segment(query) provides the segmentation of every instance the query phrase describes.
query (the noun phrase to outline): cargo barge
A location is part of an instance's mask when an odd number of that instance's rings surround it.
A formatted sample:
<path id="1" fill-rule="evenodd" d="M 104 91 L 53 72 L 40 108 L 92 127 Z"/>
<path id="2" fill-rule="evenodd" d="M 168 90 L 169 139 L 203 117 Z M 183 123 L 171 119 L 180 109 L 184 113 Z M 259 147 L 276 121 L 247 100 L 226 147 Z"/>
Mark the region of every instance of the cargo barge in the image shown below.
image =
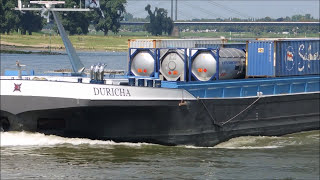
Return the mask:
<path id="1" fill-rule="evenodd" d="M 47 76 L 21 75 L 18 70 L 15 76 L 9 73 L 5 76 L 1 76 L 1 129 L 7 131 L 17 131 L 21 130 L 54 134 L 70 137 L 83 137 L 95 139 L 111 140 L 119 142 L 145 142 L 169 145 L 179 145 L 212 146 L 236 136 L 253 135 L 282 135 L 301 131 L 319 129 L 320 104 L 319 49 L 319 39 L 279 40 L 250 40 L 241 48 L 226 47 L 219 46 L 211 48 L 191 47 L 162 47 L 158 48 L 130 47 L 128 54 L 128 74 L 124 76 L 118 76 L 106 78 L 103 65 L 96 65 L 91 67 L 90 76 L 72 73 L 67 76 Z"/>

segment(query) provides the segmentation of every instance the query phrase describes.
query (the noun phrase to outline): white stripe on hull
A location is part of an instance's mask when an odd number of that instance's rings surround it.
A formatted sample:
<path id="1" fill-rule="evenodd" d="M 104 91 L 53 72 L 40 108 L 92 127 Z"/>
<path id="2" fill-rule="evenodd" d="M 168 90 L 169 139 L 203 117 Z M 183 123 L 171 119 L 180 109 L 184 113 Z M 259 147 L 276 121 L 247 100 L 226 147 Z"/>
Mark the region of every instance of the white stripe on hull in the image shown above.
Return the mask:
<path id="1" fill-rule="evenodd" d="M 185 90 L 181 89 L 156 88 L 152 87 L 142 87 L 118 85 L 97 84 L 70 82 L 48 81 L 20 80 L 14 80 L 8 79 L 6 80 L 0 80 L 1 87 L 0 95 L 1 93 L 1 110 L 9 112 L 13 114 L 18 114 L 24 112 L 29 111 L 75 107 L 81 107 L 90 106 L 95 103 L 89 103 L 92 102 L 102 102 L 99 104 L 108 104 L 117 102 L 134 101 L 172 101 L 193 100 L 197 99 Z"/>
<path id="2" fill-rule="evenodd" d="M 1 86 L 1 95 L 12 96 L 31 96 L 46 97 L 69 98 L 75 99 L 96 100 L 193 100 L 195 99 L 190 93 L 185 90 L 181 89 L 171 89 L 163 88 L 143 87 L 131 86 L 115 85 L 99 84 L 79 83 L 48 81 L 19 80 L 18 80 L 0 80 Z"/>

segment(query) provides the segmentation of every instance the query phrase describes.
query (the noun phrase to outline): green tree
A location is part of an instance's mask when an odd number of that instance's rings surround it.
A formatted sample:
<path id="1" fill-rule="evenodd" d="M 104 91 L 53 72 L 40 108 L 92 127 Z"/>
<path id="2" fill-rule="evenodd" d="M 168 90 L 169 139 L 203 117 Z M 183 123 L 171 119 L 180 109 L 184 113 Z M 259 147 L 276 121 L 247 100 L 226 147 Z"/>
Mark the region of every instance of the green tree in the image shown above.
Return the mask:
<path id="1" fill-rule="evenodd" d="M 27 32 L 30 36 L 32 33 L 33 32 L 37 32 L 42 30 L 44 22 L 45 21 L 40 15 L 41 12 L 37 11 L 22 11 L 24 12 L 15 11 L 15 13 L 17 13 L 19 17 L 19 21 L 17 25 L 17 28 L 20 29 L 21 33 L 25 35 Z M 27 7 L 27 3 L 30 7 L 29 0 L 22 0 L 22 7 L 24 4 L 26 8 Z M 30 6 L 39 7 L 39 5 L 32 5 Z M 15 3 L 17 3 L 17 0 L 15 0 Z M 16 5 L 17 7 L 17 4 Z"/>
<path id="2" fill-rule="evenodd" d="M 13 9 L 16 5 L 15 6 L 16 1 L 14 0 L 1 0 L 1 3 L 0 3 L 2 7 L 1 8 L 1 33 L 9 33 L 13 30 L 16 30 L 18 26 L 19 20 L 18 12 L 14 11 Z"/>
<path id="3" fill-rule="evenodd" d="M 111 31 L 118 34 L 120 26 L 120 22 L 124 17 L 126 0 L 100 0 L 100 8 L 104 15 L 104 19 L 101 14 L 100 10 L 96 10 L 96 14 L 94 16 L 94 22 L 96 30 L 100 30 L 104 32 L 104 35 L 107 35 L 109 31 Z"/>
<path id="4" fill-rule="evenodd" d="M 4 24 L 5 20 L 4 15 L 4 9 L 3 2 L 4 1 L 0 0 L 0 29 L 2 34 L 4 32 L 2 32 L 4 29 Z"/>
<path id="5" fill-rule="evenodd" d="M 314 18 L 310 15 L 312 14 L 305 14 L 305 18 L 306 20 L 310 20 Z"/>
<path id="6" fill-rule="evenodd" d="M 87 12 L 63 12 L 61 16 L 62 16 L 62 23 L 66 31 L 68 31 L 70 35 L 79 34 L 87 34 L 88 32 L 88 28 L 90 24 L 90 14 Z M 68 0 L 66 0 L 65 3 L 64 7 L 72 8 L 76 6 L 77 7 L 79 7 L 78 1 Z M 82 6 L 84 7 L 83 3 Z"/>
<path id="7" fill-rule="evenodd" d="M 269 22 L 273 20 L 271 18 L 267 16 L 268 17 L 266 17 L 261 21 L 264 21 Z"/>
<path id="8" fill-rule="evenodd" d="M 133 19 L 134 19 L 132 14 L 130 13 L 125 12 L 124 15 L 124 19 L 122 20 L 127 21 L 133 21 Z"/>
<path id="9" fill-rule="evenodd" d="M 33 33 L 32 32 L 40 31 L 41 30 L 43 26 L 42 19 L 38 14 L 37 16 L 37 12 L 26 11 L 22 13 L 13 9 L 13 8 L 17 6 L 17 1 L 15 0 L 0 0 L 0 21 L 1 33 L 9 33 L 14 30 L 16 32 L 19 28 L 21 30 L 21 34 L 26 34 L 27 31 L 29 35 Z M 25 2 L 27 1 L 23 1 L 23 3 Z"/>
<path id="10" fill-rule="evenodd" d="M 23 14 L 20 15 L 20 21 L 18 25 L 20 30 L 21 30 L 21 34 L 25 34 L 24 35 L 28 32 L 29 35 L 32 35 L 32 32 L 37 32 L 42 30 L 43 26 L 43 18 L 39 15 L 35 13 L 37 12 L 32 12 L 28 11 Z"/>
<path id="11" fill-rule="evenodd" d="M 149 3 L 145 8 L 149 15 L 150 22 L 149 24 L 145 24 L 145 29 L 151 34 L 156 36 L 161 35 L 164 33 L 171 34 L 173 27 L 173 22 L 171 18 L 167 16 L 167 12 L 165 9 L 161 8 L 155 8 L 154 12 L 151 11 L 151 7 Z"/>

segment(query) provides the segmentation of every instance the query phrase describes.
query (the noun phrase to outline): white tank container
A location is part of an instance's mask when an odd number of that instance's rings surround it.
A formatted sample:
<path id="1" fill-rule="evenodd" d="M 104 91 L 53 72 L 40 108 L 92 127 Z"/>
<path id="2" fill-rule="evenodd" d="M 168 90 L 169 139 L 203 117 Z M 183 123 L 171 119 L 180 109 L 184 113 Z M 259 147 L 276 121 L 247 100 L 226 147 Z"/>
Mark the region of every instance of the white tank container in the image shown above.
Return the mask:
<path id="1" fill-rule="evenodd" d="M 207 81 L 217 79 L 233 79 L 241 77 L 245 74 L 245 51 L 233 48 L 222 48 L 218 50 L 220 51 L 207 49 L 191 49 L 190 52 L 191 56 L 190 60 L 191 80 Z"/>

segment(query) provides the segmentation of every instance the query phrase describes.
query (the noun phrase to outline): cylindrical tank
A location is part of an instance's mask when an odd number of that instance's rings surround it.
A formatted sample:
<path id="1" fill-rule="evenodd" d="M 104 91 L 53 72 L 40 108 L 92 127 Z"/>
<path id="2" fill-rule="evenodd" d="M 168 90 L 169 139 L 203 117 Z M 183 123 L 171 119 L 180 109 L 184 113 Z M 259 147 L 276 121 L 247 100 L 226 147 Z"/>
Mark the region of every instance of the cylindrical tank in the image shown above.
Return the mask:
<path id="1" fill-rule="evenodd" d="M 203 81 L 207 81 L 212 79 L 215 75 L 217 71 L 217 61 L 215 57 L 213 55 L 211 51 L 201 51 L 203 52 L 199 52 L 192 60 L 191 65 L 191 71 L 193 75 L 197 78 L 197 80 Z"/>
<path id="2" fill-rule="evenodd" d="M 241 50 L 242 49 L 230 48 L 221 48 L 219 51 L 219 79 L 233 79 L 243 77 L 245 76 L 245 51 Z"/>
<path id="3" fill-rule="evenodd" d="M 220 51 L 215 50 L 205 49 L 194 50 L 196 49 L 191 50 L 190 64 L 191 68 L 190 67 L 191 74 L 190 76 L 191 80 L 207 81 L 217 79 L 231 79 L 238 78 L 245 75 L 245 53 L 243 50 L 232 48 L 222 48 L 218 50 Z"/>
<path id="4" fill-rule="evenodd" d="M 139 76 L 150 76 L 154 75 L 156 67 L 156 61 L 155 56 L 151 50 L 150 48 L 150 50 L 144 49 L 146 50 L 141 50 L 137 49 L 131 56 L 130 54 L 130 73 L 131 71 L 132 75 Z"/>
<path id="5" fill-rule="evenodd" d="M 160 66 L 160 71 L 166 80 L 171 81 L 177 81 L 179 78 L 181 82 L 182 81 L 185 80 L 185 71 L 186 53 L 185 55 L 186 50 L 184 49 L 161 49 L 159 50 L 160 60 L 159 58 Z"/>

